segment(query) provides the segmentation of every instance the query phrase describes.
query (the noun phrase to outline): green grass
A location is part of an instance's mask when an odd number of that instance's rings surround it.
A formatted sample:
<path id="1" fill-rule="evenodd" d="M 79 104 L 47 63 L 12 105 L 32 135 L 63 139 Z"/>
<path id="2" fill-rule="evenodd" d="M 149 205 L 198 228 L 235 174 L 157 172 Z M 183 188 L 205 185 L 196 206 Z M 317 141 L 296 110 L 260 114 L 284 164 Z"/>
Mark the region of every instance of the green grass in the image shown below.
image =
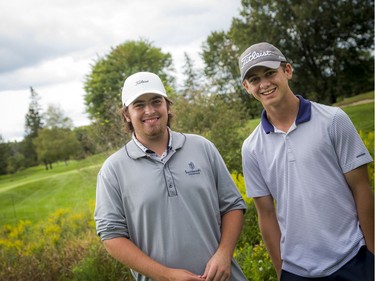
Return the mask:
<path id="1" fill-rule="evenodd" d="M 68 208 L 74 212 L 78 212 L 87 207 L 88 202 L 95 199 L 96 176 L 104 159 L 108 156 L 104 155 L 97 155 L 81 161 L 70 161 L 68 165 L 64 163 L 57 163 L 52 170 L 45 170 L 44 166 L 33 167 L 11 176 L 0 176 L 0 225 L 17 223 L 20 220 L 30 220 L 34 222 L 47 218 L 50 213 L 62 208 Z"/>
<path id="2" fill-rule="evenodd" d="M 333 105 L 335 106 L 346 106 L 351 105 L 354 103 L 366 100 L 370 100 L 374 101 L 374 92 L 372 91 L 370 92 L 361 94 L 348 98 L 343 99 L 342 101 L 338 101 L 338 102 Z"/>
<path id="3" fill-rule="evenodd" d="M 364 131 L 362 132 L 367 133 L 373 131 L 374 131 L 374 104 L 375 103 L 371 102 L 370 103 L 360 104 L 352 106 L 342 108 L 349 116 L 358 131 Z"/>

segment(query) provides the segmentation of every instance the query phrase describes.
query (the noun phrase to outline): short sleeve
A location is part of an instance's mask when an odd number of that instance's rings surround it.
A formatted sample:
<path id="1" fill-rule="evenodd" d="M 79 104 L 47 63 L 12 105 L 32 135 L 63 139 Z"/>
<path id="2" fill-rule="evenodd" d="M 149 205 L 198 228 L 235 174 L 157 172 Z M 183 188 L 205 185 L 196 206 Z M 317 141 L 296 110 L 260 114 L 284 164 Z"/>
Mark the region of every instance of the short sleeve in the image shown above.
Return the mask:
<path id="1" fill-rule="evenodd" d="M 245 181 L 246 189 L 246 195 L 249 197 L 259 197 L 266 196 L 271 194 L 262 176 L 256 157 L 255 152 L 251 152 L 249 140 L 246 140 L 242 147 L 242 160 L 243 172 Z"/>
<path id="2" fill-rule="evenodd" d="M 330 131 L 331 138 L 333 142 L 338 159 L 339 163 L 343 172 L 346 173 L 358 167 L 371 162 L 372 158 L 370 154 L 349 117 L 342 109 L 338 109 L 333 119 L 332 124 Z"/>

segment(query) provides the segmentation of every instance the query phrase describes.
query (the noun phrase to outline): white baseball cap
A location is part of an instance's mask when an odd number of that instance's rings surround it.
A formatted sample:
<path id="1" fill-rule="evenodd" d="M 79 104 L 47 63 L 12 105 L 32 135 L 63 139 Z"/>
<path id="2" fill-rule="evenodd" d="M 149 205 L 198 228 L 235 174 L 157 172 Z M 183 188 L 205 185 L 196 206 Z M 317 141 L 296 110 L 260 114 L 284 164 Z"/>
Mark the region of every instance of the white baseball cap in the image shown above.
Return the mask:
<path id="1" fill-rule="evenodd" d="M 148 93 L 152 93 L 160 95 L 168 99 L 166 91 L 164 86 L 159 76 L 153 73 L 149 72 L 139 72 L 134 74 L 133 74 L 126 79 L 123 86 L 122 91 L 122 102 L 124 106 L 129 106 L 133 102 L 140 96 Z"/>

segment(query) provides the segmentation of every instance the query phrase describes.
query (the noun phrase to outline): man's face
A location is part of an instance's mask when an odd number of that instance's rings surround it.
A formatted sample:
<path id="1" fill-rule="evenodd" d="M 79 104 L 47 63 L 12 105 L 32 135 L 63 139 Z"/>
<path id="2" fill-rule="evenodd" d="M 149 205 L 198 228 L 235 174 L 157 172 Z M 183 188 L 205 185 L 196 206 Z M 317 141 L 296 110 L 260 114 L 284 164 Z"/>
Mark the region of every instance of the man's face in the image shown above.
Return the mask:
<path id="1" fill-rule="evenodd" d="M 165 133 L 167 128 L 168 114 L 168 107 L 165 98 L 157 94 L 144 94 L 135 100 L 133 103 L 129 105 L 125 115 L 127 122 L 131 122 L 134 128 L 134 131 L 137 137 L 141 142 L 144 141 L 146 142 L 150 140 L 156 139 L 161 136 Z"/>
<path id="2" fill-rule="evenodd" d="M 292 77 L 292 69 L 290 64 L 286 64 L 285 69 L 281 66 L 277 69 L 273 69 L 261 66 L 255 68 L 250 71 L 243 83 L 245 89 L 265 106 L 269 105 L 278 100 L 289 91 L 288 79 L 289 81 Z"/>

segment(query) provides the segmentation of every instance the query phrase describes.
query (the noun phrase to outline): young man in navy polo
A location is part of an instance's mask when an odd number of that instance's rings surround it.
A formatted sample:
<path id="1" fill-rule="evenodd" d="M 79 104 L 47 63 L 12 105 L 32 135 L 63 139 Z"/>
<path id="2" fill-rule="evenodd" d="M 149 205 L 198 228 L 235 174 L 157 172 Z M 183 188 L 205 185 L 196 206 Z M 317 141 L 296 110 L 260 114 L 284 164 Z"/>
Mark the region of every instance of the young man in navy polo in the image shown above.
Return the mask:
<path id="1" fill-rule="evenodd" d="M 247 92 L 260 102 L 264 108 L 259 125 L 243 143 L 242 153 L 243 169 L 248 197 L 253 197 L 257 209 L 261 233 L 280 280 L 333 280 L 374 281 L 374 199 L 368 178 L 367 165 L 373 160 L 349 118 L 341 109 L 316 103 L 295 95 L 287 84 L 292 77 L 292 67 L 281 52 L 274 46 L 265 42 L 251 45 L 241 56 L 239 61 L 242 83 Z"/>

